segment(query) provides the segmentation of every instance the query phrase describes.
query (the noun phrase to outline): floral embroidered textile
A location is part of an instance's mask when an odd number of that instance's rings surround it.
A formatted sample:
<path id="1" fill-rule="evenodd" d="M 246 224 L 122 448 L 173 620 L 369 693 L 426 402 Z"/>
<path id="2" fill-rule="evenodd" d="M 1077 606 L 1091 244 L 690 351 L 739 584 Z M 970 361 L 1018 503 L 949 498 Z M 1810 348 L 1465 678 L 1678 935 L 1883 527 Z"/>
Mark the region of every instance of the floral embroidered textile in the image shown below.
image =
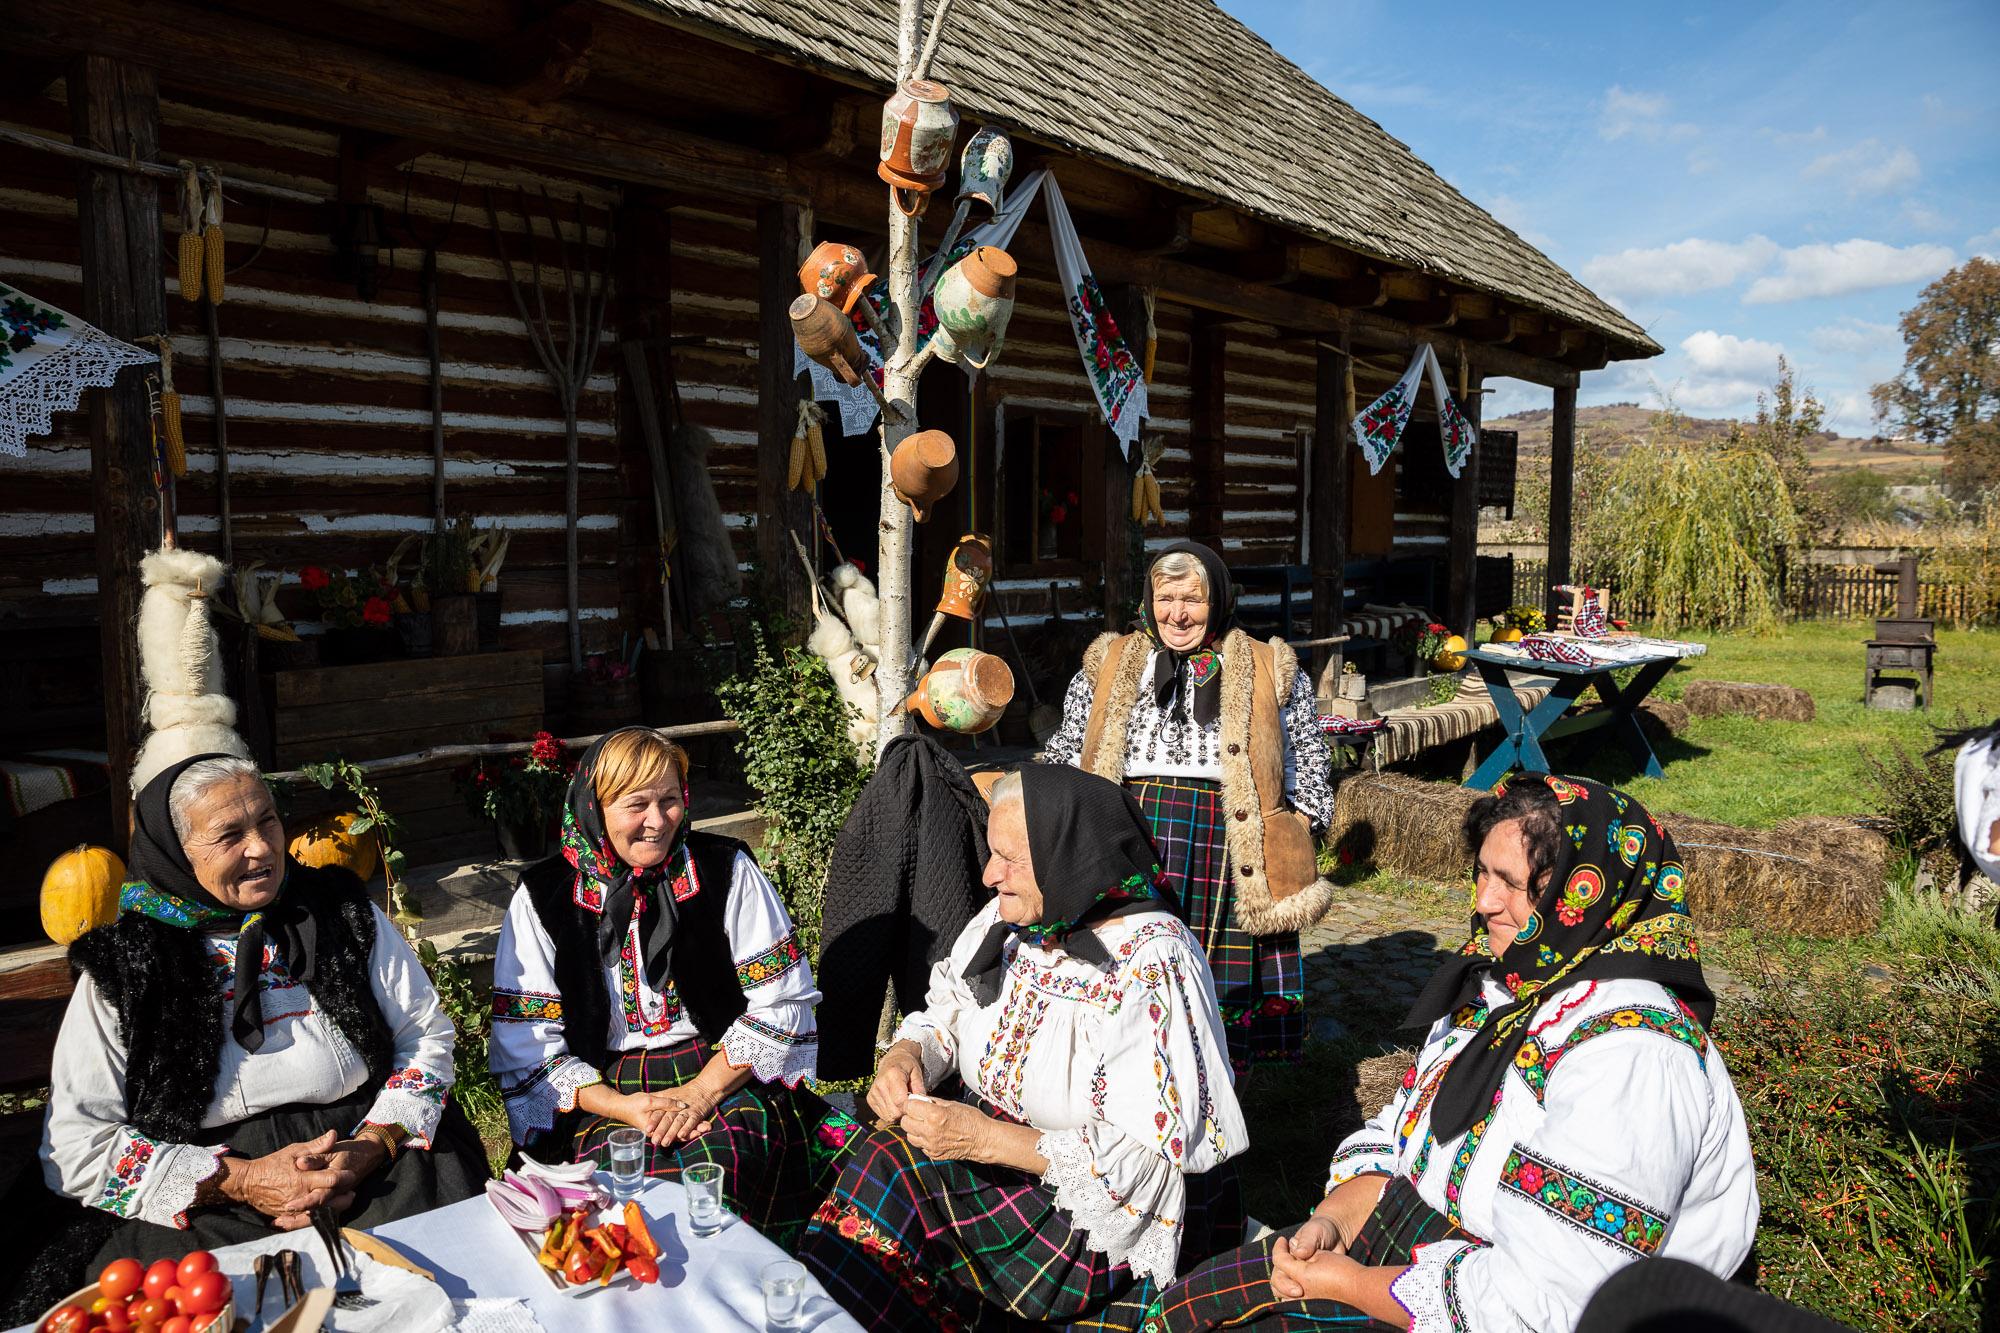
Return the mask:
<path id="1" fill-rule="evenodd" d="M 39 301 L 10 286 L 0 282 L 0 453 L 24 458 L 26 437 L 50 433 L 52 413 L 75 410 L 85 388 L 109 386 L 124 367 L 157 361 L 157 354 L 122 342 L 58 308 Z"/>
<path id="2" fill-rule="evenodd" d="M 1478 434 L 1448 391 L 1441 365 L 1430 343 L 1418 348 L 1405 372 L 1398 382 L 1354 418 L 1353 430 L 1373 475 L 1378 474 L 1403 436 L 1413 411 L 1424 374 L 1428 370 L 1437 405 L 1440 431 L 1447 469 L 1451 476 L 1458 479 Z"/>
<path id="3" fill-rule="evenodd" d="M 1500 1177 L 1501 1188 L 1523 1196 L 1577 1229 L 1630 1252 L 1635 1257 L 1650 1257 L 1660 1248 L 1669 1219 L 1664 1215 L 1517 1146 L 1510 1154 Z"/>
<path id="4" fill-rule="evenodd" d="M 497 1021 L 540 1022 L 560 1022 L 564 1013 L 559 995 L 520 991 L 512 991 L 496 988 L 494 992 L 493 1017 Z"/>
<path id="5" fill-rule="evenodd" d="M 768 984 L 798 966 L 805 956 L 795 932 L 788 932 L 766 950 L 737 964 L 737 977 L 739 983 L 745 990 Z"/>

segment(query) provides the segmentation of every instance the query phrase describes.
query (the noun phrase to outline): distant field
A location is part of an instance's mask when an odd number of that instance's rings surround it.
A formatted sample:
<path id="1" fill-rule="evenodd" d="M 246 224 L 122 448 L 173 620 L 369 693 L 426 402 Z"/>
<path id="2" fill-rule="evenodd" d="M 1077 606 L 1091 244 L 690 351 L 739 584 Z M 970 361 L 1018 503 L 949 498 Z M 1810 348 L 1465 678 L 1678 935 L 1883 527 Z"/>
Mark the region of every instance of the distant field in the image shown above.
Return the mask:
<path id="1" fill-rule="evenodd" d="M 1874 443 L 1866 439 L 1828 435 L 1809 453 L 1813 468 L 1832 472 L 1863 467 L 1888 475 L 1939 472 L 1945 459 L 1941 448 L 1920 445 L 1900 446 Z M 1643 441 L 1650 436 L 1655 410 L 1628 405 L 1582 407 L 1577 410 L 1578 431 L 1589 429 L 1630 441 Z M 1539 409 L 1485 422 L 1489 427 L 1519 431 L 1522 455 L 1545 455 L 1549 447 L 1550 411 Z M 1698 438 L 1719 438 L 1727 434 L 1730 421 L 1689 417 L 1687 425 Z"/>

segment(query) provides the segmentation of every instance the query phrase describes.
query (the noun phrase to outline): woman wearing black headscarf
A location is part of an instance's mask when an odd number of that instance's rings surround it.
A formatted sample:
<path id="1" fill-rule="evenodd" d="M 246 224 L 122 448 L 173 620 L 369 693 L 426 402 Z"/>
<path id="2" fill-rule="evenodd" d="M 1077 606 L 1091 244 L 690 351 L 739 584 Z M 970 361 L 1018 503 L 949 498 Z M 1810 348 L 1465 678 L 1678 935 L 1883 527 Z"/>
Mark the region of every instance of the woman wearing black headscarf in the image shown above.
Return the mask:
<path id="1" fill-rule="evenodd" d="M 1306 1028 L 1298 932 L 1320 920 L 1332 903 L 1332 885 L 1318 875 L 1311 829 L 1327 827 L 1333 814 L 1328 755 L 1310 680 L 1281 636 L 1260 644 L 1232 625 L 1232 586 L 1225 562 L 1206 546 L 1184 541 L 1169 545 L 1151 564 L 1138 633 L 1103 635 L 1091 646 L 1066 695 L 1064 721 L 1040 758 L 1046 763 L 1071 765 L 1127 785 L 1146 816 L 1165 868 L 1169 893 L 1210 961 L 1227 1030 L 1232 1067 L 1240 1074 L 1253 1064 L 1296 1062 L 1302 1055 Z"/>
<path id="2" fill-rule="evenodd" d="M 583 754 L 570 787 L 560 852 L 526 869 L 506 916 L 495 962 L 494 1024 L 490 1055 L 516 1141 L 544 1160 L 594 1159 L 608 1168 L 609 1135 L 624 1125 L 645 1132 L 647 1174 L 671 1179 L 698 1161 L 722 1164 L 725 1205 L 788 1245 L 832 1183 L 842 1149 L 859 1127 L 801 1086 L 818 1063 L 813 973 L 784 904 L 743 842 L 689 828 L 686 752 L 650 729 L 635 726 L 603 736 Z"/>
<path id="3" fill-rule="evenodd" d="M 1409 1018 L 1431 1030 L 1398 1095 L 1335 1152 L 1324 1203 L 1301 1226 L 1205 1264 L 1148 1313 L 1152 1333 L 1245 1327 L 1267 1332 L 1364 1323 L 1423 1332 L 1574 1328 L 1589 1297 L 1613 1272 L 1642 1257 L 1682 1258 L 1726 1278 L 1747 1258 L 1759 1216 L 1755 1172 L 1742 1111 L 1721 1056 L 1705 1032 L 1715 1015 L 1673 841 L 1635 800 L 1592 782 L 1528 772 L 1472 805 L 1463 828 L 1477 877 L 1472 940 L 1431 981 Z"/>
<path id="4" fill-rule="evenodd" d="M 166 769 L 139 793 L 120 917 L 70 946 L 78 981 L 57 1042 L 42 1156 L 50 1186 L 100 1212 L 66 1242 L 71 1272 L 118 1257 L 169 1258 L 305 1225 L 308 1208 L 329 1203 L 350 1225 L 373 1226 L 471 1196 L 488 1174 L 480 1139 L 448 1096 L 453 1077 L 453 1030 L 416 955 L 349 870 L 292 862 L 270 794 L 253 763 L 225 755 L 201 755 Z M 94 1232 L 95 1258 L 75 1241 Z"/>
<path id="5" fill-rule="evenodd" d="M 1244 1221 L 1229 1162 L 1247 1143 L 1230 1082 L 1219 1014 L 1199 946 L 1162 897 L 1158 858 L 1136 802 L 1116 785 L 1073 769 L 1031 766 L 996 783 L 987 830 L 992 853 L 984 879 L 997 893 L 933 970 L 925 1010 L 906 1017 L 869 1093 L 869 1105 L 884 1123 L 856 1152 L 808 1231 L 799 1254 L 837 1300 L 867 1327 L 884 1330 L 1015 1328 L 1024 1319 L 1084 1329 L 1134 1329 L 1146 1303 L 1183 1268 L 1239 1239 Z"/>

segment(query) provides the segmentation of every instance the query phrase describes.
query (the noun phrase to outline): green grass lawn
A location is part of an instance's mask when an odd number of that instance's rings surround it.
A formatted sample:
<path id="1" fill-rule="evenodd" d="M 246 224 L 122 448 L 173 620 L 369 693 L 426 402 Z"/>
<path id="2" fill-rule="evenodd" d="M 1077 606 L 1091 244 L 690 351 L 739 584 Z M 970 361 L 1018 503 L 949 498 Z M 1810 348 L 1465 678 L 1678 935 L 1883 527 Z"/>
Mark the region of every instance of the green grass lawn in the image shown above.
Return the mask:
<path id="1" fill-rule="evenodd" d="M 1863 646 L 1873 627 L 1868 621 L 1804 622 L 1766 637 L 1721 632 L 1680 634 L 1707 644 L 1709 651 L 1663 681 L 1655 694 L 1672 698 L 1693 678 L 1787 684 L 1805 687 L 1814 697 L 1818 715 L 1812 723 L 1768 722 L 1742 717 L 1695 719 L 1682 735 L 1656 746 L 1666 777 L 1645 779 L 1613 742 L 1572 771 L 1615 783 L 1653 809 L 1683 813 L 1749 827 L 1767 827 L 1794 815 L 1845 816 L 1870 809 L 1857 744 L 1884 751 L 1891 739 L 1916 752 L 1930 747 L 1932 725 L 1952 725 L 1961 709 L 1972 722 L 1987 722 L 2000 715 L 2000 633 L 1989 631 L 1939 631 L 1933 708 L 1929 713 L 1870 710 L 1861 705 Z M 1551 762 L 1562 768 L 1581 739 L 1559 741 L 1550 747 Z"/>

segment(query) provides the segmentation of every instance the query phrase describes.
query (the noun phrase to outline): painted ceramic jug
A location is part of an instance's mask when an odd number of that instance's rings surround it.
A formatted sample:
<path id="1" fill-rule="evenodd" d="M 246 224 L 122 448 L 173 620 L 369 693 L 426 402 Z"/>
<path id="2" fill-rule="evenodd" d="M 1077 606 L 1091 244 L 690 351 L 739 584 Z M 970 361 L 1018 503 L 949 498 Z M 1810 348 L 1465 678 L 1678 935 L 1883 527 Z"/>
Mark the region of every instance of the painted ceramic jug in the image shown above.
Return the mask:
<path id="1" fill-rule="evenodd" d="M 829 301 L 846 314 L 852 315 L 855 303 L 877 279 L 877 275 L 867 271 L 864 257 L 858 249 L 837 241 L 826 241 L 816 246 L 798 272 L 803 292 Z"/>
<path id="2" fill-rule="evenodd" d="M 948 157 L 957 132 L 958 116 L 944 85 L 928 80 L 906 80 L 884 105 L 878 169 L 878 175 L 891 185 L 917 195 L 916 207 L 907 207 L 899 197 L 898 204 L 907 213 L 919 212 L 931 193 L 944 183 L 948 172 Z"/>
<path id="3" fill-rule="evenodd" d="M 990 539 L 978 532 L 963 535 L 947 561 L 943 591 L 936 609 L 938 613 L 969 621 L 976 620 L 993 575 L 993 561 Z"/>
<path id="4" fill-rule="evenodd" d="M 932 301 L 940 324 L 936 335 L 939 358 L 952 363 L 964 361 L 982 370 L 999 351 L 1014 309 L 1017 265 L 1010 255 L 996 247 L 979 247 L 963 257 L 939 279 Z"/>
<path id="5" fill-rule="evenodd" d="M 940 430 L 926 430 L 907 436 L 897 447 L 891 457 L 891 479 L 897 494 L 912 507 L 915 522 L 928 522 L 932 507 L 952 491 L 958 477 L 959 465 L 954 444 L 949 435 Z"/>
<path id="6" fill-rule="evenodd" d="M 847 315 L 825 298 L 807 292 L 795 299 L 788 309 L 796 340 L 809 359 L 834 371 L 848 386 L 858 385 L 866 364 L 862 354 L 857 333 Z"/>
<path id="7" fill-rule="evenodd" d="M 973 200 L 983 204 L 995 214 L 1004 207 L 1004 194 L 1013 166 L 1013 152 L 1011 142 L 1003 132 L 992 126 L 984 126 L 971 138 L 961 156 L 960 188 L 957 197 L 958 202 Z"/>
<path id="8" fill-rule="evenodd" d="M 995 725 L 1015 693 L 1011 670 L 1001 658 L 970 648 L 958 648 L 944 654 L 904 703 L 907 708 L 937 728 L 965 734 L 982 732 Z"/>

